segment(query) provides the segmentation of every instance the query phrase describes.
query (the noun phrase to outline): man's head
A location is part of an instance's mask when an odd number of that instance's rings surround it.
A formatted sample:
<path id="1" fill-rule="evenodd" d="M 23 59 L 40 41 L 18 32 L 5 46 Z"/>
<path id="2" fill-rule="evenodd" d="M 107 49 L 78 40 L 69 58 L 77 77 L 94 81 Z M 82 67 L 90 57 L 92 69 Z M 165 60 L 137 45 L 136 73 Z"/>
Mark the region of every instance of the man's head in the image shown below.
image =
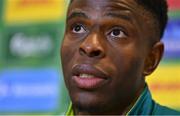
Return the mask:
<path id="1" fill-rule="evenodd" d="M 61 51 L 63 70 L 65 82 L 67 87 L 76 113 L 103 114 L 121 114 L 128 109 L 128 108 L 137 98 L 144 87 L 145 83 L 145 76 L 151 74 L 156 68 L 163 54 L 163 44 L 159 39 L 162 37 L 167 20 L 167 6 L 165 0 L 159 0 L 155 1 L 149 0 L 79 0 L 73 0 L 70 4 L 67 16 L 66 29 Z"/>

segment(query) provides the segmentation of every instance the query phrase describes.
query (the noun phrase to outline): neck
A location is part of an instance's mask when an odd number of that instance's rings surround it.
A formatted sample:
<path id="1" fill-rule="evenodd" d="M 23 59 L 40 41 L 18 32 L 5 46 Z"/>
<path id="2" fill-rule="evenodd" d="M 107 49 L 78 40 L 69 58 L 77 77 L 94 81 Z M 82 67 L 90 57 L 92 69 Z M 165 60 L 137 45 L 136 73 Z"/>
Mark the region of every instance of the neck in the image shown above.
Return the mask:
<path id="1" fill-rule="evenodd" d="M 90 108 L 84 108 L 83 106 L 81 107 L 77 106 L 79 107 L 74 107 L 73 105 L 74 113 L 77 115 L 104 115 L 102 114 L 109 115 L 126 115 L 133 107 L 136 103 L 141 94 L 144 89 L 144 85 L 145 86 L 144 84 L 136 93 L 136 97 L 135 98 L 130 100 L 130 99 L 120 103 L 120 104 L 113 106 L 109 107 L 110 105 L 106 107 L 107 106 L 93 108 L 91 107 L 92 108 L 88 107 Z M 128 102 L 129 101 L 131 102 Z M 105 109 L 106 108 L 108 109 Z"/>
<path id="2" fill-rule="evenodd" d="M 125 115 L 129 112 L 136 102 L 138 98 L 138 96 L 131 104 L 125 107 L 123 106 L 125 105 L 121 105 L 121 107 L 116 106 L 115 108 L 113 107 L 112 109 L 104 110 L 102 107 L 101 110 L 98 110 L 98 108 L 94 109 L 96 108 L 83 109 L 75 107 L 73 108 L 74 110 L 75 115 Z"/>

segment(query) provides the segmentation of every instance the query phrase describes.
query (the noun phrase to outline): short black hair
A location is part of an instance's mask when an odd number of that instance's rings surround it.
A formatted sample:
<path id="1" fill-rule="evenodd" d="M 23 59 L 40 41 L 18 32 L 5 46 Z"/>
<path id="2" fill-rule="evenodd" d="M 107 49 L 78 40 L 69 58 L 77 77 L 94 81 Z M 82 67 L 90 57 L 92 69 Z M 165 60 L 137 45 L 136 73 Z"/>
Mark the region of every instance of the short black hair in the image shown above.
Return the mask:
<path id="1" fill-rule="evenodd" d="M 168 18 L 168 7 L 167 0 L 136 0 L 136 2 L 146 9 L 148 11 L 151 13 L 152 13 L 153 17 L 157 20 L 157 22 L 159 29 L 159 33 L 160 39 L 163 37 L 165 29 L 167 24 Z M 70 0 L 70 4 L 71 3 L 75 0 Z"/>
<path id="2" fill-rule="evenodd" d="M 154 18 L 156 18 L 158 22 L 157 22 L 159 27 L 160 35 L 160 40 L 163 37 L 165 29 L 167 24 L 168 18 L 168 7 L 167 0 L 136 0 L 138 4 L 139 4 L 145 8 L 145 9 L 153 14 Z"/>

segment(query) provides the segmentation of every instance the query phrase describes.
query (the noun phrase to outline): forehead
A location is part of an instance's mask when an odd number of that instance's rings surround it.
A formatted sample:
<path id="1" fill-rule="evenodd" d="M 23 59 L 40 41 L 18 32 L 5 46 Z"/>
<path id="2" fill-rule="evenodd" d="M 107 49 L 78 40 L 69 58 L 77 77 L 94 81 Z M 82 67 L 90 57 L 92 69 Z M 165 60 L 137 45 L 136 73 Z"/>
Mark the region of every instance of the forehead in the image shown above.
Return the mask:
<path id="1" fill-rule="evenodd" d="M 70 4 L 68 12 L 68 17 L 70 17 L 70 15 L 78 14 L 80 13 L 81 15 L 84 14 L 90 19 L 95 19 L 96 21 L 99 19 L 103 19 L 104 17 L 102 16 L 106 16 L 110 14 L 111 17 L 112 15 L 116 18 L 124 18 L 133 20 L 138 22 L 141 24 L 144 17 L 143 15 L 146 13 L 144 13 L 145 11 L 143 7 L 137 4 L 136 0 L 72 0 L 74 1 Z"/>
<path id="2" fill-rule="evenodd" d="M 101 10 L 106 11 L 107 9 L 114 10 L 132 10 L 132 11 L 136 10 L 136 11 L 141 9 L 142 10 L 137 3 L 136 0 L 73 0 L 73 1 L 70 5 L 70 9 L 68 10 L 73 10 L 75 8 L 79 8 L 87 10 L 97 10 L 95 11 Z"/>

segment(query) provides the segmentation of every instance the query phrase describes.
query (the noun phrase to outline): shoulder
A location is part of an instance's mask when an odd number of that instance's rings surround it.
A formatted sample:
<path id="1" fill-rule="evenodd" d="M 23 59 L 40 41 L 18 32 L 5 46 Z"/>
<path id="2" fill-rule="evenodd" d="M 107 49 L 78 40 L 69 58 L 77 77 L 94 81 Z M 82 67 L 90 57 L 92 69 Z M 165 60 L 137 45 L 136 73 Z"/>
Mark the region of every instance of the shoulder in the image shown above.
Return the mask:
<path id="1" fill-rule="evenodd" d="M 153 115 L 180 115 L 180 112 L 173 109 L 169 108 L 165 106 L 160 105 L 156 103 L 155 104 L 153 112 Z"/>

